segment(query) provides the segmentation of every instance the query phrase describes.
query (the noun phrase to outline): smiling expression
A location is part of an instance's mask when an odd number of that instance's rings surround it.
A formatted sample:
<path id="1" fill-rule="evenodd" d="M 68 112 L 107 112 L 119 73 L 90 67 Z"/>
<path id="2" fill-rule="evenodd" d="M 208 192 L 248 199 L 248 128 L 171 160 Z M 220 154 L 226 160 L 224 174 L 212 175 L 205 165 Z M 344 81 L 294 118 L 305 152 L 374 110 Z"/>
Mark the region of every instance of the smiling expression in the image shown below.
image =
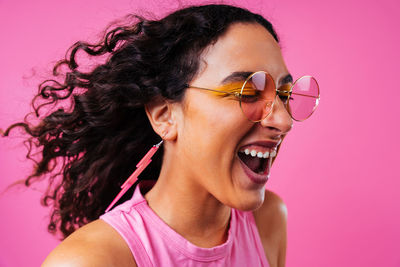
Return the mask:
<path id="1" fill-rule="evenodd" d="M 224 204 L 242 210 L 253 210 L 260 206 L 264 200 L 265 184 L 269 176 L 271 160 L 276 154 L 277 147 L 292 126 L 292 120 L 281 101 L 277 100 L 272 112 L 268 117 L 257 123 L 250 122 L 243 114 L 238 103 L 237 99 L 203 90 L 187 89 L 182 105 L 182 111 L 181 122 L 178 127 L 178 152 L 182 157 L 184 163 L 182 167 L 188 177 L 202 189 Z M 269 73 L 274 80 L 277 87 L 287 82 L 289 75 L 281 54 L 280 47 L 269 32 L 259 24 L 247 23 L 237 23 L 230 26 L 227 32 L 203 52 L 202 57 L 203 64 L 197 76 L 191 81 L 190 85 L 200 87 L 217 89 L 222 87 L 227 88 L 238 81 L 235 73 L 250 73 L 261 70 Z"/>

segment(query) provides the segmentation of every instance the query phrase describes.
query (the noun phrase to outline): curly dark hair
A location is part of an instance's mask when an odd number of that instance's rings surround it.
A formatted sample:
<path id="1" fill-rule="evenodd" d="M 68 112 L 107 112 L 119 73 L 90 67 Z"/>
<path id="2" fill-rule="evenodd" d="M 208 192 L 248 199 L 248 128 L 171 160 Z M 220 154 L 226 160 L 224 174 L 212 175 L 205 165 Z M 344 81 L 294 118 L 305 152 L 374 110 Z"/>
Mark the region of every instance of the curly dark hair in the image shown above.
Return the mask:
<path id="1" fill-rule="evenodd" d="M 77 42 L 68 51 L 66 57 L 55 65 L 53 71 L 54 78 L 45 81 L 39 85 L 39 92 L 32 101 L 33 114 L 38 123 L 32 123 L 28 117 L 22 122 L 11 125 L 3 134 L 7 137 L 12 129 L 22 127 L 29 136 L 26 141 L 30 147 L 26 157 L 35 161 L 34 172 L 24 181 L 27 186 L 38 180 L 48 179 L 48 187 L 41 203 L 46 206 L 53 206 L 48 230 L 53 233 L 60 231 L 65 238 L 79 227 L 98 218 L 119 191 L 122 183 L 135 170 L 135 165 L 152 145 L 159 142 L 160 138 L 153 130 L 145 113 L 144 105 L 157 97 L 161 97 L 169 101 L 180 101 L 184 95 L 186 87 L 198 72 L 203 50 L 226 32 L 228 27 L 234 23 L 258 23 L 267 29 L 278 42 L 278 38 L 270 22 L 261 16 L 244 9 L 227 5 L 206 5 L 183 8 L 159 20 L 150 20 L 134 15 L 129 16 L 129 23 L 117 26 L 105 33 L 103 40 L 98 43 Z M 141 179 L 157 179 L 160 172 L 163 152 L 161 148 L 150 165 L 141 175 Z M 84 71 L 77 61 L 81 51 L 95 59 L 108 57 L 103 63 L 99 63 L 88 71 Z M 119 201 L 127 200 L 127 195 Z"/>

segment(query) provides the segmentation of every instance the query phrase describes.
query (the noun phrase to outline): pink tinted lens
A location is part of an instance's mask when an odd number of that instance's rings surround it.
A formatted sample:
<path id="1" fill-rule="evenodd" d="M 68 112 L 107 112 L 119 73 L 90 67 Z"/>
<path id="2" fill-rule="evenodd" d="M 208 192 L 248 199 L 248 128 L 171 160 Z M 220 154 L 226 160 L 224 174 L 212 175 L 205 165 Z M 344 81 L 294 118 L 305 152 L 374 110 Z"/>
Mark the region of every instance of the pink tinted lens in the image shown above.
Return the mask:
<path id="1" fill-rule="evenodd" d="M 264 72 L 259 71 L 252 75 L 243 86 L 242 91 L 241 89 L 240 104 L 243 112 L 248 119 L 252 121 L 258 121 L 267 116 L 271 111 L 275 95 L 275 86 L 274 81 L 270 75 Z"/>
<path id="2" fill-rule="evenodd" d="M 289 109 L 294 120 L 301 121 L 307 119 L 313 113 L 315 109 L 318 104 L 319 98 L 319 87 L 314 77 L 308 76 L 303 76 L 295 82 L 292 88 L 292 92 L 291 96 L 289 100 Z"/>

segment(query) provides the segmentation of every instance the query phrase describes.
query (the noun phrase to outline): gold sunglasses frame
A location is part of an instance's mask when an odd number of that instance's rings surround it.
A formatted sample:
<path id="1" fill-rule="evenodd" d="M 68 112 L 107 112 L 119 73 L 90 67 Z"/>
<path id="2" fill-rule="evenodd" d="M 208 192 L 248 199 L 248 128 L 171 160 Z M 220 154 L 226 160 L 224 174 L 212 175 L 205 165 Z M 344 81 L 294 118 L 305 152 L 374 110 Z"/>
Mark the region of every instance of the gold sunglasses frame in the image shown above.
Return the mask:
<path id="1" fill-rule="evenodd" d="M 264 71 L 256 71 L 249 75 L 243 83 L 242 87 L 236 89 L 241 89 L 240 93 L 234 92 L 230 92 L 221 90 L 206 88 L 194 86 L 187 84 L 186 87 L 189 88 L 204 90 L 221 93 L 234 96 L 238 99 L 240 108 L 244 116 L 250 121 L 255 123 L 260 121 L 264 119 L 270 115 L 273 109 L 277 96 L 287 96 L 287 104 L 284 103 L 285 107 L 292 119 L 296 121 L 301 122 L 309 118 L 314 112 L 319 104 L 320 98 L 320 94 L 319 85 L 316 79 L 312 76 L 307 75 L 299 78 L 291 85 L 289 90 L 279 90 L 275 85 L 275 90 L 276 94 L 270 110 L 264 117 L 259 120 L 255 121 L 250 119 L 244 112 L 242 107 L 242 103 L 241 96 L 245 86 L 248 81 L 256 74 L 261 72 L 267 75 L 271 80 L 275 82 L 271 75 Z M 306 97 L 317 98 L 316 104 L 310 114 L 305 118 L 301 120 L 295 119 L 291 113 L 289 107 L 289 99 L 292 94 L 298 95 Z M 318 97 L 311 96 L 297 93 L 293 93 L 292 90 L 295 85 L 299 80 L 304 78 L 310 78 L 314 80 L 317 86 L 318 93 Z M 268 101 L 270 100 L 262 99 Z"/>

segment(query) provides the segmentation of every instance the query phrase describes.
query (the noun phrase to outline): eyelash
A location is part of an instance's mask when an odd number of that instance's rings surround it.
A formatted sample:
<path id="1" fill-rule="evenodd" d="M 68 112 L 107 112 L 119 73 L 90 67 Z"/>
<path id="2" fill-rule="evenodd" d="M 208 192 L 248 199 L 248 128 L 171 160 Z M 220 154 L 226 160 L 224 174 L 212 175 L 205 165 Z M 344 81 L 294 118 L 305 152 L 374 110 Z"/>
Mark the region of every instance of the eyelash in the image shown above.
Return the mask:
<path id="1" fill-rule="evenodd" d="M 254 91 L 256 94 L 243 94 L 242 97 L 242 101 L 250 102 L 254 102 L 258 101 L 259 96 L 256 92 L 258 91 Z M 278 97 L 282 100 L 281 101 L 285 103 L 288 101 L 286 100 L 293 100 L 293 99 L 290 94 L 289 98 L 285 95 L 279 95 L 278 93 Z M 290 84 L 285 84 L 280 87 L 280 89 L 283 88 L 287 87 L 289 85 L 290 88 Z M 238 93 L 241 89 L 242 88 L 235 90 L 230 90 L 234 93 Z M 224 93 L 223 97 L 228 97 L 233 95 L 225 94 Z M 252 91 L 254 90 L 250 90 L 248 91 Z"/>

